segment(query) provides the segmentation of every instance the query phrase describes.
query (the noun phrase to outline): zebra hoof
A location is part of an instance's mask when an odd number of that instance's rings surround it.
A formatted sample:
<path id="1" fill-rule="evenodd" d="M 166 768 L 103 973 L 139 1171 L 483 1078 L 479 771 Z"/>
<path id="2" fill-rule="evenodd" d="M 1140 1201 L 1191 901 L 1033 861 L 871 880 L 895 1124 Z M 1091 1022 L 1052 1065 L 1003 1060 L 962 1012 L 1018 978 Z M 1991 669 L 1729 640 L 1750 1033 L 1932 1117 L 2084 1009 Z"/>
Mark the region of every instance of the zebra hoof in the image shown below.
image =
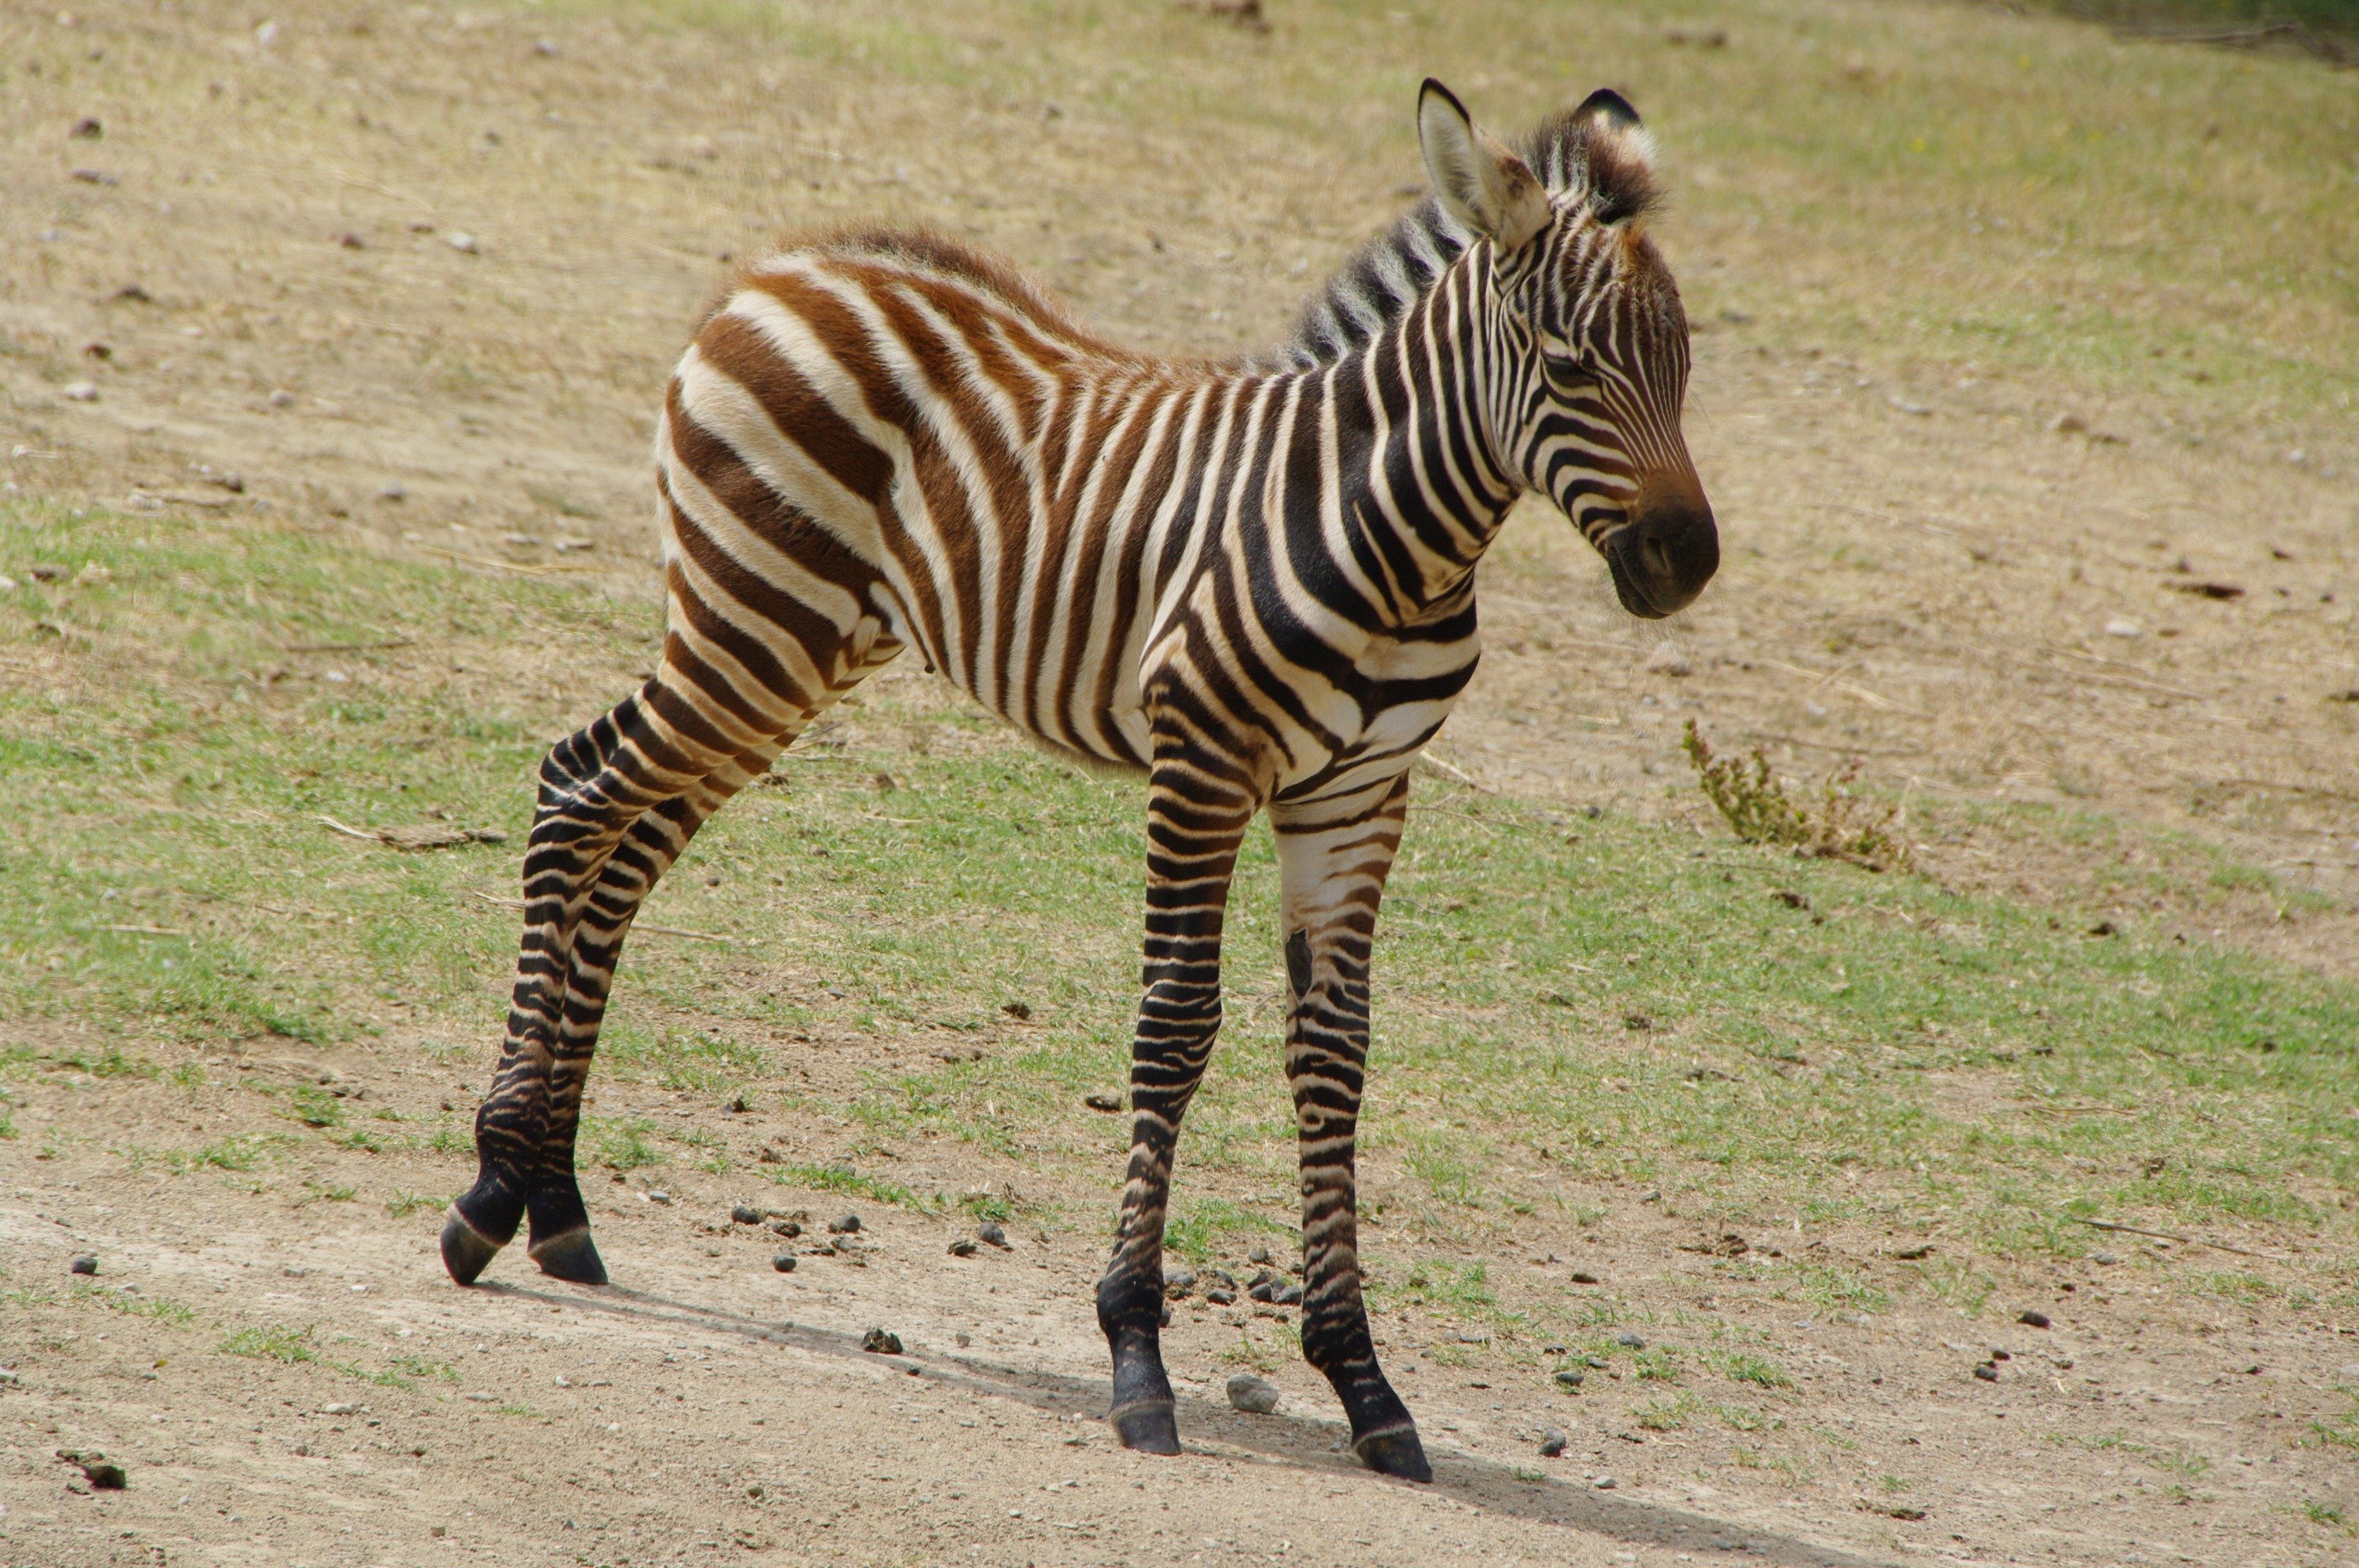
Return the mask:
<path id="1" fill-rule="evenodd" d="M 462 1286 L 472 1285 L 500 1249 L 501 1244 L 484 1237 L 453 1207 L 440 1236 L 440 1250 L 447 1271 L 454 1281 Z"/>
<path id="2" fill-rule="evenodd" d="M 527 1253 L 545 1274 L 565 1281 L 588 1285 L 604 1285 L 609 1278 L 587 1227 L 571 1229 L 530 1244 Z"/>
<path id="3" fill-rule="evenodd" d="M 1413 1426 L 1373 1433 L 1356 1440 L 1353 1448 L 1363 1464 L 1372 1471 L 1415 1482 L 1429 1483 L 1432 1480 L 1432 1470 Z"/>
<path id="4" fill-rule="evenodd" d="M 1136 1403 L 1112 1412 L 1109 1418 L 1123 1446 L 1133 1451 L 1163 1455 L 1176 1455 L 1181 1453 L 1173 1404 L 1168 1400 Z"/>

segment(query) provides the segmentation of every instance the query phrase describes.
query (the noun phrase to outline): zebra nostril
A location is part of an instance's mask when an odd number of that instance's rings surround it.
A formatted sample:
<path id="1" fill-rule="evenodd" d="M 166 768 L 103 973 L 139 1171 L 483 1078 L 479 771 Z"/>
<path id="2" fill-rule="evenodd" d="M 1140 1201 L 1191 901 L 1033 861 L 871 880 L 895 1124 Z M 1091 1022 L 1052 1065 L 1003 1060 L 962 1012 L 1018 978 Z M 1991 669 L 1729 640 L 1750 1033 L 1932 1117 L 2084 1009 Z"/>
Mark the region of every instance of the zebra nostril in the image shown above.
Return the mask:
<path id="1" fill-rule="evenodd" d="M 1641 541 L 1640 555 L 1648 572 L 1659 579 L 1671 575 L 1672 568 L 1669 551 L 1661 536 L 1650 535 Z"/>

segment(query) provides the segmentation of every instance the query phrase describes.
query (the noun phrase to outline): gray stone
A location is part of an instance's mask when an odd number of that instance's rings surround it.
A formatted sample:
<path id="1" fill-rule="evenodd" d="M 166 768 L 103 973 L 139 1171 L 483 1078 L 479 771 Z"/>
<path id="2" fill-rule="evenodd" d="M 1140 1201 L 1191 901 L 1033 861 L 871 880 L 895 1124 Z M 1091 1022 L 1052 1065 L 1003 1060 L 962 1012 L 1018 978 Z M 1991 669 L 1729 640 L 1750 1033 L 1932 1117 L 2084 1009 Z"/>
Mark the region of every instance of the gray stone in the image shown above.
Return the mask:
<path id="1" fill-rule="evenodd" d="M 70 1272 L 75 1275 L 94 1276 L 98 1273 L 98 1260 L 95 1255 L 81 1255 L 72 1259 L 70 1267 Z"/>
<path id="2" fill-rule="evenodd" d="M 1633 1332 L 1625 1331 L 1615 1336 L 1614 1343 L 1621 1347 L 1633 1350 L 1641 1350 L 1647 1347 L 1644 1338 Z"/>
<path id="3" fill-rule="evenodd" d="M 858 1232 L 862 1227 L 862 1221 L 856 1213 L 848 1213 L 828 1223 L 827 1229 L 833 1234 L 850 1234 Z"/>
<path id="4" fill-rule="evenodd" d="M 798 1260 L 794 1253 L 780 1251 L 774 1256 L 773 1266 L 776 1271 L 782 1273 L 793 1272 L 796 1268 Z"/>
<path id="5" fill-rule="evenodd" d="M 1556 1457 L 1563 1453 L 1569 1442 L 1567 1434 L 1560 1429 L 1550 1427 L 1545 1431 L 1539 1442 L 1538 1452 L 1542 1457 Z"/>
<path id="6" fill-rule="evenodd" d="M 760 1209 L 743 1204 L 734 1206 L 731 1212 L 731 1218 L 734 1223 L 745 1226 L 755 1226 L 760 1224 L 763 1217 Z"/>
<path id="7" fill-rule="evenodd" d="M 1226 1386 L 1227 1397 L 1234 1409 L 1249 1413 L 1265 1414 L 1276 1410 L 1281 1392 L 1273 1385 L 1251 1373 L 1241 1373 L 1229 1378 Z"/>

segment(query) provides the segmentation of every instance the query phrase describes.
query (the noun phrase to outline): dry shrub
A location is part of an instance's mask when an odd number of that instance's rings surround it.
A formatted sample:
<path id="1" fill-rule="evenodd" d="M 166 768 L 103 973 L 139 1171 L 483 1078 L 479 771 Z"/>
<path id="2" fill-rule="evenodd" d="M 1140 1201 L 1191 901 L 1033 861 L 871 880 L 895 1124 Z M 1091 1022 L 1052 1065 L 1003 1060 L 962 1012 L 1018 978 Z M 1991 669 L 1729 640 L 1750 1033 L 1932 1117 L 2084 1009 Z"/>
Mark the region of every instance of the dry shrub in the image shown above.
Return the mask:
<path id="1" fill-rule="evenodd" d="M 1897 805 L 1876 806 L 1853 792 L 1860 764 L 1856 758 L 1825 781 L 1818 801 L 1797 804 L 1773 773 L 1762 748 L 1755 747 L 1748 759 L 1717 757 L 1690 718 L 1681 744 L 1697 773 L 1700 786 L 1742 842 L 1787 844 L 1804 855 L 1845 860 L 1875 871 L 1912 869 L 1911 850 L 1899 835 L 1900 809 Z"/>

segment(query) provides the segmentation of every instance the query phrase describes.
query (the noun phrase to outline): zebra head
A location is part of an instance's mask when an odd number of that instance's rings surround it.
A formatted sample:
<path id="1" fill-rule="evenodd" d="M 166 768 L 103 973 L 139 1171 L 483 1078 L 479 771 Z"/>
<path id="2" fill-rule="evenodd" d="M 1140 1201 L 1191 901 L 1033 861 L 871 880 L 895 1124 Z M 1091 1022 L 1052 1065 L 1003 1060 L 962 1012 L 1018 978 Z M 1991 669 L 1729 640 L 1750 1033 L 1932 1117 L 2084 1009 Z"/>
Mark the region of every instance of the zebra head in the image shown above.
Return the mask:
<path id="1" fill-rule="evenodd" d="M 1680 420 L 1690 361 L 1687 324 L 1674 280 L 1643 226 L 1658 196 L 1651 164 L 1651 140 L 1623 97 L 1605 89 L 1536 129 L 1519 154 L 1474 126 L 1455 95 L 1429 78 L 1418 109 L 1421 150 L 1441 211 L 1494 251 L 1490 275 L 1497 304 L 1488 412 L 1500 455 L 1527 487 L 1549 496 L 1606 559 L 1622 605 L 1632 614 L 1655 619 L 1682 609 L 1700 593 L 1718 567 L 1719 544 L 1712 513 L 1685 446 Z"/>

